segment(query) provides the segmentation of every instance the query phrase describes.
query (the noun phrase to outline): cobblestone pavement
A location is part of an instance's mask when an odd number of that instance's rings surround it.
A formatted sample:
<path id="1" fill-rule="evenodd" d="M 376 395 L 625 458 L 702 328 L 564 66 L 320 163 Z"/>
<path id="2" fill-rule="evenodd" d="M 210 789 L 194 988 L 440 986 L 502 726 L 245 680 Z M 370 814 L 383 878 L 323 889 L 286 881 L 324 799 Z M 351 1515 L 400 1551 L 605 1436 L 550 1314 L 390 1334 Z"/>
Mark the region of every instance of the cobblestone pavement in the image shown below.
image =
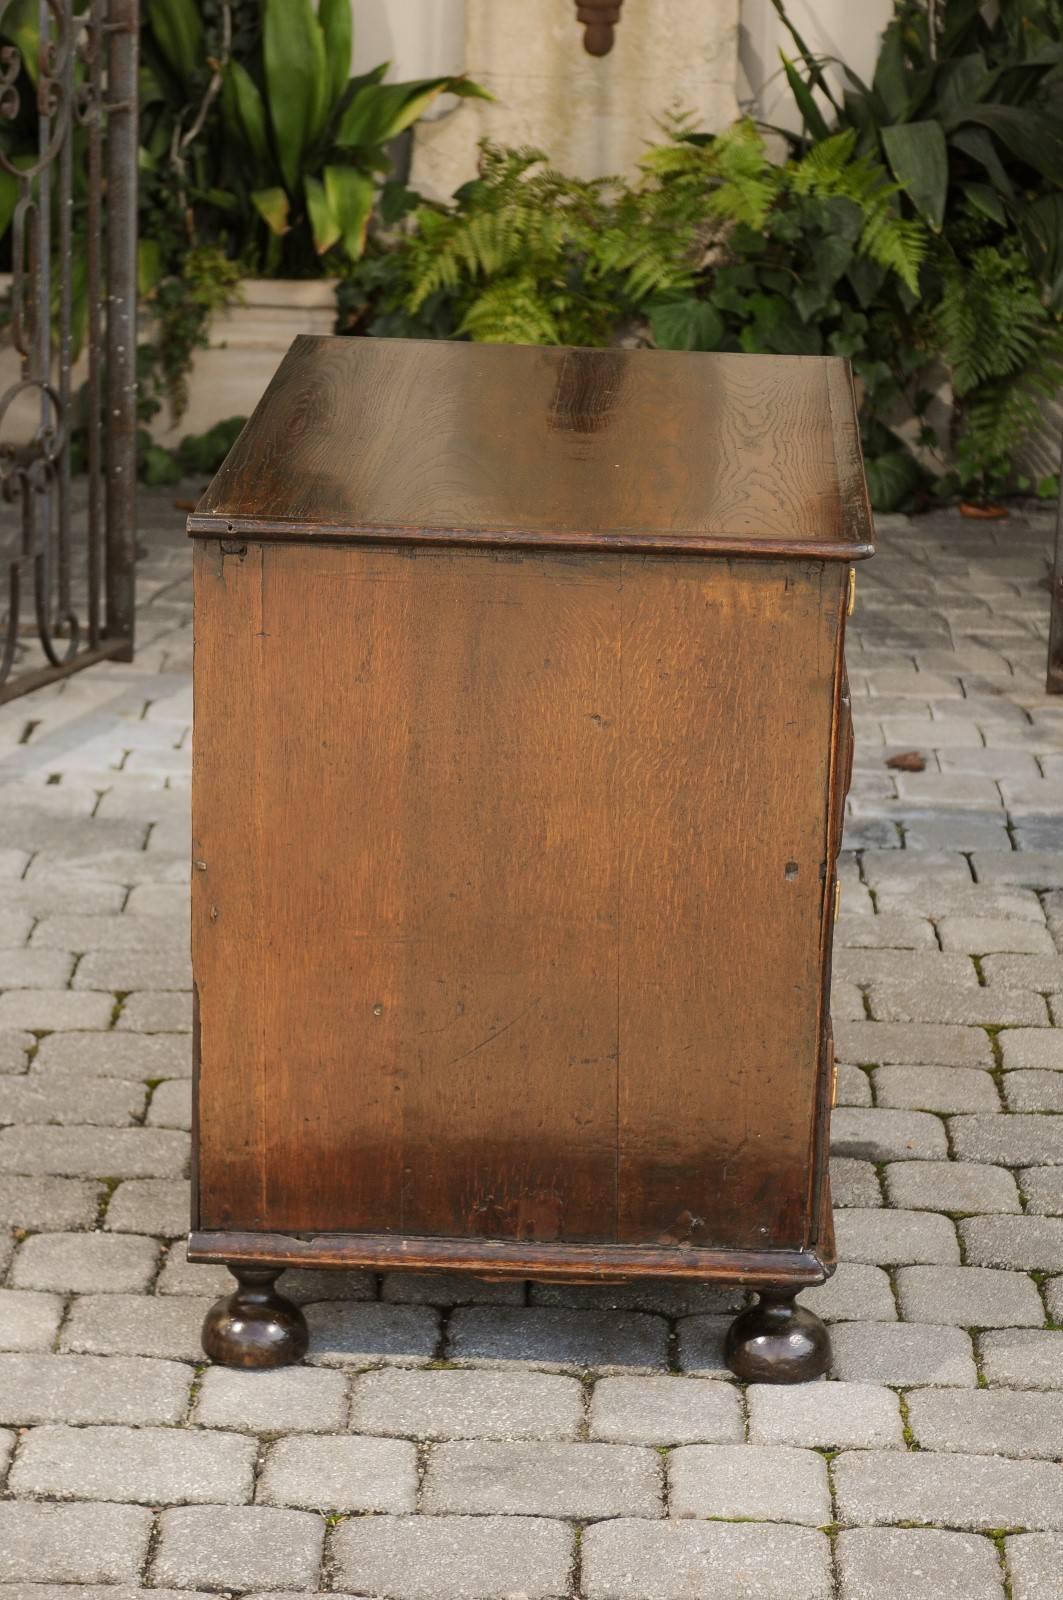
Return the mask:
<path id="1" fill-rule="evenodd" d="M 1048 518 L 970 525 L 952 516 L 883 522 L 878 560 L 863 571 L 849 657 L 858 735 L 836 963 L 835 1022 L 840 1066 L 833 1163 L 841 1265 L 833 1281 L 805 1297 L 833 1324 L 832 1380 L 796 1389 L 737 1385 L 721 1367 L 721 1337 L 734 1296 L 717 1291 L 492 1286 L 419 1276 L 288 1274 L 313 1328 L 311 1364 L 267 1375 L 202 1368 L 198 1323 L 228 1274 L 185 1263 L 190 1008 L 186 918 L 191 639 L 187 548 L 168 495 L 146 505 L 138 662 L 101 668 L 0 710 L 0 1213 L 13 1227 L 0 1242 L 0 1574 L 8 1595 L 55 1600 L 102 1584 L 118 1600 L 140 1589 L 256 1593 L 297 1590 L 434 1600 L 583 1596 L 587 1600 L 905 1600 L 1062 1600 L 1063 1579 L 1063 1031 L 1063 705 L 1043 697 Z M 917 750 L 925 771 L 888 770 L 888 756 Z"/>

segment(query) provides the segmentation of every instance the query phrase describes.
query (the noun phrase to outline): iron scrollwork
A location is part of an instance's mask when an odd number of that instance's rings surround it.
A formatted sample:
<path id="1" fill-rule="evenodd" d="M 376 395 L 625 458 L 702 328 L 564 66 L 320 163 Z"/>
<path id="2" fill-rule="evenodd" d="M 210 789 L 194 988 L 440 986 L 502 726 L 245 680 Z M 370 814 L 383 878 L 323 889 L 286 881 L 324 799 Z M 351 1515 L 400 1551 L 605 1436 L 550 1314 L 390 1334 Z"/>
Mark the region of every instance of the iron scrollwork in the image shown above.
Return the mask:
<path id="1" fill-rule="evenodd" d="M 36 133 L 15 153 L 0 145 L 0 167 L 18 186 L 10 223 L 11 279 L 7 337 L 19 373 L 0 396 L 0 544 L 7 573 L 7 612 L 0 624 L 0 701 L 105 657 L 131 659 L 135 464 L 135 317 L 137 0 L 38 0 L 35 48 L 30 60 L 9 36 L 0 47 L 0 122 Z M 86 479 L 74 493 L 71 453 L 75 413 L 83 442 Z M 84 350 L 75 350 L 74 274 L 84 286 Z M 13 2 L 0 0 L 0 35 Z M 75 162 L 87 178 L 75 193 Z"/>

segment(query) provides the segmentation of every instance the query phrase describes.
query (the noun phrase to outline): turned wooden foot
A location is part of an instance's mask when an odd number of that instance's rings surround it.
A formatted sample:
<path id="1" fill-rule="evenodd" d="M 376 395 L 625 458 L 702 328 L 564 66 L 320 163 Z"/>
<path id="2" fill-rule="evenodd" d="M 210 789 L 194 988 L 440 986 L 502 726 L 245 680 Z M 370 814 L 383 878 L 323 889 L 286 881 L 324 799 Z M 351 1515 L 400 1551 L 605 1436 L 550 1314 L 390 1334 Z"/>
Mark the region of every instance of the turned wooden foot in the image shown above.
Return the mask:
<path id="1" fill-rule="evenodd" d="M 309 1333 L 300 1308 L 276 1292 L 275 1285 L 281 1268 L 230 1267 L 237 1280 L 237 1290 L 215 1302 L 204 1318 L 202 1337 L 203 1350 L 211 1360 L 225 1366 L 241 1368 L 270 1368 L 296 1363 L 306 1354 Z"/>
<path id="2" fill-rule="evenodd" d="M 725 1359 L 730 1370 L 738 1377 L 749 1381 L 773 1383 L 797 1383 L 820 1377 L 830 1366 L 831 1350 L 827 1329 L 815 1314 L 793 1303 L 796 1291 L 761 1291 L 757 1304 L 740 1313 L 728 1330 L 725 1343 Z"/>

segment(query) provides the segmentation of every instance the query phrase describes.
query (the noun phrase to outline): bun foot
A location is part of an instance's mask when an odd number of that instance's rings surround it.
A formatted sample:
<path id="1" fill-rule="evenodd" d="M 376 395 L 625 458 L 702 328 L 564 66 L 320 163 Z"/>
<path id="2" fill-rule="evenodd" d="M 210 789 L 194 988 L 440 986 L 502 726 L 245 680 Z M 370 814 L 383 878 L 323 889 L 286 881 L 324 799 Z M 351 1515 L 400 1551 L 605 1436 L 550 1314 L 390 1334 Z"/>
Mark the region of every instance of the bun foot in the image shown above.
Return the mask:
<path id="1" fill-rule="evenodd" d="M 219 1365 L 248 1369 L 267 1369 L 296 1363 L 306 1354 L 309 1333 L 300 1308 L 276 1292 L 275 1285 L 281 1268 L 231 1268 L 237 1279 L 237 1288 L 231 1295 L 220 1298 L 207 1312 L 202 1328 L 202 1345 L 207 1356 Z"/>
<path id="2" fill-rule="evenodd" d="M 762 1292 L 756 1305 L 740 1313 L 728 1330 L 725 1343 L 725 1359 L 730 1370 L 739 1378 L 750 1381 L 781 1384 L 803 1382 L 823 1376 L 831 1363 L 831 1348 L 827 1329 L 816 1314 L 794 1304 L 794 1295 Z"/>

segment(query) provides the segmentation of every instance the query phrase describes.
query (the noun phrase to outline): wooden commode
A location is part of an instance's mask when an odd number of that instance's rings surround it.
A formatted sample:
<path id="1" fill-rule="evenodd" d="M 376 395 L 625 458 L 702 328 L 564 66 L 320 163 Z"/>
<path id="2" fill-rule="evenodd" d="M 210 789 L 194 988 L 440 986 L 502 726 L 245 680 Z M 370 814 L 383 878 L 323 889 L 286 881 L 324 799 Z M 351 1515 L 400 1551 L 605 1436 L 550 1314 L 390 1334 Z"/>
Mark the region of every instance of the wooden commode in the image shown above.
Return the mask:
<path id="1" fill-rule="evenodd" d="M 494 1278 L 602 1281 L 676 1277 L 743 1284 L 761 1293 L 730 1329 L 727 1360 L 739 1375 L 786 1382 L 821 1373 L 830 1354 L 823 1325 L 793 1298 L 834 1269 L 827 1153 L 833 1070 L 828 1002 L 837 856 L 852 750 L 842 642 L 855 562 L 872 548 L 850 373 L 844 360 L 300 337 L 196 511 L 193 934 L 197 1010 L 196 1165 L 191 1260 L 229 1264 L 239 1287 L 208 1314 L 204 1348 L 221 1362 L 261 1367 L 299 1358 L 307 1346 L 303 1316 L 273 1286 L 284 1266 L 449 1269 Z"/>

